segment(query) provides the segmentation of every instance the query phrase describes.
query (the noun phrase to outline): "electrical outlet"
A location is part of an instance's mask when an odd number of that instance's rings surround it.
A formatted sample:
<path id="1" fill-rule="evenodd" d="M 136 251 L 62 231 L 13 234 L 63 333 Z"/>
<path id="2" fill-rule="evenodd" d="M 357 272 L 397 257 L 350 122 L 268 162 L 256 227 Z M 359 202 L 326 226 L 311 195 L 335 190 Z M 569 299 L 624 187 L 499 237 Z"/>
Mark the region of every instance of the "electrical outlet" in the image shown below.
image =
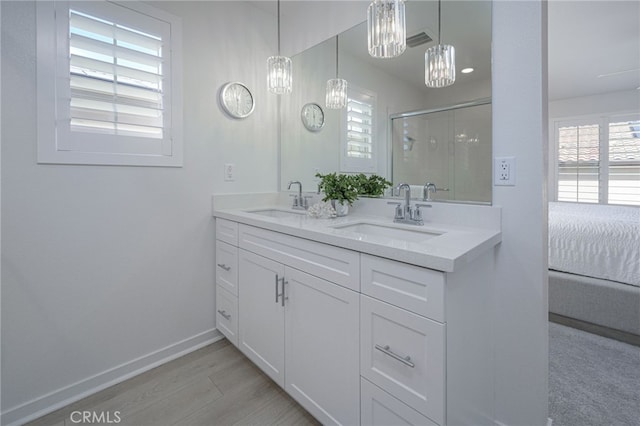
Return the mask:
<path id="1" fill-rule="evenodd" d="M 234 172 L 235 174 L 235 164 L 231 163 L 226 163 L 224 166 L 224 180 L 227 181 L 234 181 L 235 179 Z"/>
<path id="2" fill-rule="evenodd" d="M 494 157 L 494 185 L 499 186 L 515 186 L 516 164 L 515 157 Z"/>

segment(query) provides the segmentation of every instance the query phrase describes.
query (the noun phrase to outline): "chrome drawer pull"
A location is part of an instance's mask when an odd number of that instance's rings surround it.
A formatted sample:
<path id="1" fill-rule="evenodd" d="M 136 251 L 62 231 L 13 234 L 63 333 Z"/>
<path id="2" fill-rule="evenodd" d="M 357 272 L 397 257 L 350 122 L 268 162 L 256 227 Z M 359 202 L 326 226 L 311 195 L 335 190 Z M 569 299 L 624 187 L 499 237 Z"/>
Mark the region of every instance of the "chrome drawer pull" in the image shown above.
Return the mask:
<path id="1" fill-rule="evenodd" d="M 226 311 L 222 310 L 221 310 L 216 311 L 221 315 L 227 320 L 230 320 L 231 316 L 231 315 L 226 313 Z"/>
<path id="2" fill-rule="evenodd" d="M 283 307 L 285 302 L 284 289 L 285 283 L 285 279 L 284 277 L 280 278 L 276 273 L 275 280 L 275 296 L 276 302 L 277 304 L 280 296 L 281 298 L 281 303 Z M 278 293 L 278 284 L 281 280 L 282 282 L 282 293 Z"/>
<path id="3" fill-rule="evenodd" d="M 230 271 L 231 267 L 226 265 L 227 264 L 217 264 L 217 266 L 225 270 L 226 271 Z"/>
<path id="4" fill-rule="evenodd" d="M 402 357 L 399 355 L 395 353 L 390 350 L 390 346 L 388 345 L 383 346 L 376 344 L 375 347 L 376 349 L 393 358 L 414 369 L 415 365 L 415 364 L 411 362 L 411 360 L 410 356 Z"/>

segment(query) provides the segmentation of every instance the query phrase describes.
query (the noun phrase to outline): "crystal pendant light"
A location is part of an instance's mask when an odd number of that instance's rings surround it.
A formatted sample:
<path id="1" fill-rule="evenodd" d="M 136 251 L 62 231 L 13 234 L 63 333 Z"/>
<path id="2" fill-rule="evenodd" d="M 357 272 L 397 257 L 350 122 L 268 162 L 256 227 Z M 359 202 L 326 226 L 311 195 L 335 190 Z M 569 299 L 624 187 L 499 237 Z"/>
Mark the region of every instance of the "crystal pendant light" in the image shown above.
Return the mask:
<path id="1" fill-rule="evenodd" d="M 340 109 L 346 107 L 347 103 L 347 87 L 348 85 L 346 80 L 338 78 L 338 36 L 336 36 L 336 78 L 327 80 L 327 82 L 325 103 L 327 108 L 332 109 Z"/>
<path id="2" fill-rule="evenodd" d="M 277 1 L 277 6 L 278 56 L 272 56 L 267 59 L 267 63 L 268 73 L 267 78 L 268 90 L 273 93 L 278 95 L 292 92 L 292 62 L 290 58 L 285 56 L 280 56 L 280 0 Z"/>
<path id="3" fill-rule="evenodd" d="M 406 40 L 405 7 L 404 0 L 373 0 L 368 8 L 367 15 L 368 39 L 368 49 L 371 56 L 378 58 L 392 58 L 401 55 L 406 49 Z"/>
<path id="4" fill-rule="evenodd" d="M 427 87 L 434 88 L 442 88 L 454 84 L 455 80 L 455 50 L 454 46 L 441 44 L 441 0 L 438 1 L 438 45 L 428 49 L 425 54 L 425 83 Z"/>

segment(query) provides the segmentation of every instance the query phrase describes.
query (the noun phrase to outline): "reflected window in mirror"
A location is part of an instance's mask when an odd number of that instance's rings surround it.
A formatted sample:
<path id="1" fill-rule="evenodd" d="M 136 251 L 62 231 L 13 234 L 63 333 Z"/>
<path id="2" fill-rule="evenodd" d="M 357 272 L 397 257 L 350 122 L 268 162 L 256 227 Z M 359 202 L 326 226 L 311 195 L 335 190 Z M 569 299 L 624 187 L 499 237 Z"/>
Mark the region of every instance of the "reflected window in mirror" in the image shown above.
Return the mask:
<path id="1" fill-rule="evenodd" d="M 343 123 L 341 131 L 341 172 L 353 172 L 376 173 L 377 167 L 375 128 L 376 94 L 372 91 L 350 86 L 348 90 L 348 102 L 343 118 Z"/>

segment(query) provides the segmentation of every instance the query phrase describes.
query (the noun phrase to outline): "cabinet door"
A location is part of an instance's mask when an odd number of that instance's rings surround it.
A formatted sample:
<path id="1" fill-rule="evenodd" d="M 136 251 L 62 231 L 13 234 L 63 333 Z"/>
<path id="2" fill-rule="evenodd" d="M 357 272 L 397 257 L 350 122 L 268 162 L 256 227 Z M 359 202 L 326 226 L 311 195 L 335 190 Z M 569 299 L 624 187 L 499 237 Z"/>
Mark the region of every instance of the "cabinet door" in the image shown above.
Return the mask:
<path id="1" fill-rule="evenodd" d="M 281 279 L 284 275 L 284 265 L 240 249 L 239 257 L 239 347 L 241 351 L 279 385 L 284 387 L 284 308 L 279 299 L 276 304 L 276 293 L 281 292 L 282 288 Z"/>
<path id="2" fill-rule="evenodd" d="M 286 391 L 323 424 L 359 425 L 359 294 L 353 291 L 294 269 L 286 267 L 286 320 L 285 325 Z"/>

